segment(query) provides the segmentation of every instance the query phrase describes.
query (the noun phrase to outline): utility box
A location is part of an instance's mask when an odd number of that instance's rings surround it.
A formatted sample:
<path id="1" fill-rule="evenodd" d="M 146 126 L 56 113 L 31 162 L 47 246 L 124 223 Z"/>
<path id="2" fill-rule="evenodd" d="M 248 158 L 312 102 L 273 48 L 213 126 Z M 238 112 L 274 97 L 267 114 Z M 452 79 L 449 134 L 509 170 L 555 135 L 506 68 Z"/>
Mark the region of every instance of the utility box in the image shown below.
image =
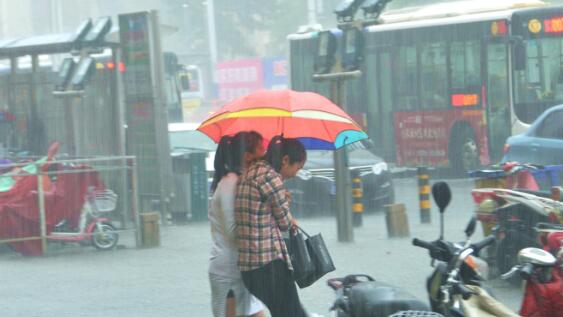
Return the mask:
<path id="1" fill-rule="evenodd" d="M 207 220 L 208 196 L 209 196 L 208 181 L 208 176 L 205 161 L 208 154 L 204 152 L 194 152 L 192 153 L 185 153 L 178 156 L 174 156 L 172 160 L 175 189 L 175 195 L 171 202 L 172 220 L 175 222 Z"/>
<path id="2" fill-rule="evenodd" d="M 146 213 L 140 213 L 141 227 L 141 246 L 145 248 L 156 247 L 160 246 L 160 232 L 159 228 L 160 214 L 156 212 L 150 212 Z"/>

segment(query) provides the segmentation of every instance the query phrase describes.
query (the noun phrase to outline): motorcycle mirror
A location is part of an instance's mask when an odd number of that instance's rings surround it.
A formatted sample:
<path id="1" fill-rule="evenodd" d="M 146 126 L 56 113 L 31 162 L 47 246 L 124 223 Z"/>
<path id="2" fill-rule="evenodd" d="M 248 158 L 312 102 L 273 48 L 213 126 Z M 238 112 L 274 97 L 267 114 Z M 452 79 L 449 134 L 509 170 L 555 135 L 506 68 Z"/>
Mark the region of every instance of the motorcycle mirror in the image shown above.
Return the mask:
<path id="1" fill-rule="evenodd" d="M 432 187 L 432 195 L 436 203 L 439 208 L 440 213 L 444 213 L 446 207 L 447 207 L 451 200 L 451 191 L 449 185 L 445 182 L 436 182 Z"/>
<path id="2" fill-rule="evenodd" d="M 474 234 L 476 227 L 477 221 L 476 217 L 473 216 L 469 222 L 465 230 L 466 237 L 468 238 Z"/>

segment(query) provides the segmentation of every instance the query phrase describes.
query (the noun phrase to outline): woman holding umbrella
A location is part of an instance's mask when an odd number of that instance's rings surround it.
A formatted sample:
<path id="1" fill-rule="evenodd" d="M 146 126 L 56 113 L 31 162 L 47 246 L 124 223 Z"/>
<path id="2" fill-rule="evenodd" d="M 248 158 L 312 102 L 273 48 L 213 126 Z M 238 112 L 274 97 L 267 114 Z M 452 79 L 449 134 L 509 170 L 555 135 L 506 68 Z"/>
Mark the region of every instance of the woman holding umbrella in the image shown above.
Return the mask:
<path id="1" fill-rule="evenodd" d="M 281 137 L 274 137 L 268 147 L 265 158 L 252 164 L 246 172 L 242 174 L 237 189 L 235 201 L 235 217 L 237 225 L 237 232 L 239 256 L 238 264 L 244 283 L 248 290 L 265 304 L 273 317 L 306 317 L 307 315 L 301 305 L 292 275 L 292 266 L 287 249 L 281 231 L 286 231 L 297 223 L 289 211 L 290 197 L 283 184 L 283 180 L 294 177 L 303 166 L 306 160 L 306 151 L 301 142 L 295 139 L 285 139 Z"/>

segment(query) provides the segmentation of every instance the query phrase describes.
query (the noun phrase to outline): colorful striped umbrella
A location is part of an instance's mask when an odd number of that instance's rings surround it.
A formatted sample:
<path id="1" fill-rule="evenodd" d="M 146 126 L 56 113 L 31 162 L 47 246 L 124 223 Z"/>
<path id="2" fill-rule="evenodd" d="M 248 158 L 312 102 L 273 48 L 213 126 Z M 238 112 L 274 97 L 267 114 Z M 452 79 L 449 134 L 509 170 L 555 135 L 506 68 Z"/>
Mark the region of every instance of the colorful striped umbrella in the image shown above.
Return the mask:
<path id="1" fill-rule="evenodd" d="M 356 122 L 352 119 L 339 107 L 323 96 L 313 92 L 300 92 L 289 90 L 274 90 L 270 91 L 262 90 L 238 98 L 227 104 L 209 117 L 199 126 L 198 130 L 206 134 L 216 142 L 220 140 L 222 136 L 236 134 L 237 132 L 253 130 L 258 132 L 267 140 L 277 135 L 282 135 L 286 138 L 297 138 L 304 144 L 307 149 L 324 149 L 333 150 L 360 140 L 369 138 Z"/>

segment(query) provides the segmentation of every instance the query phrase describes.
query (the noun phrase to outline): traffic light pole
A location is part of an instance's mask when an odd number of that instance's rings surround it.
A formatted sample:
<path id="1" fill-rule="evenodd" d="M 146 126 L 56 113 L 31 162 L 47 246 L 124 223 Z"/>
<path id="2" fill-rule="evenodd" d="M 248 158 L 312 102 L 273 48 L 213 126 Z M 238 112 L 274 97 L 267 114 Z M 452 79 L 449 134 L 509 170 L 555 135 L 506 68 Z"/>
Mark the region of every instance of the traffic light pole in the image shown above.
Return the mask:
<path id="1" fill-rule="evenodd" d="M 348 164 L 346 147 L 342 147 L 334 152 L 335 175 L 336 187 L 336 208 L 338 239 L 339 242 L 354 242 L 352 215 L 352 184 Z M 314 74 L 313 79 L 317 81 L 330 81 L 331 85 L 331 101 L 346 111 L 344 100 L 345 90 L 344 84 L 346 80 L 356 78 L 361 76 L 361 71 L 357 71 L 347 72 L 339 72 L 327 74 Z"/>

